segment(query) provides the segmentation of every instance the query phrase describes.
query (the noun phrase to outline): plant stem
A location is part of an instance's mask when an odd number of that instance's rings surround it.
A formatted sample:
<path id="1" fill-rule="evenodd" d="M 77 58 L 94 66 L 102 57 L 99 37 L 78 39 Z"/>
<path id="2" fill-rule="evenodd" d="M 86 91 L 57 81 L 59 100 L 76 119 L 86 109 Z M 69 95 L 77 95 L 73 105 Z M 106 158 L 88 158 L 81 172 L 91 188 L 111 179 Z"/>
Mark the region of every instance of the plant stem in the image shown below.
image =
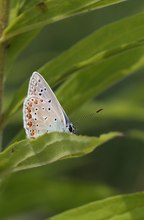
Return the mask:
<path id="1" fill-rule="evenodd" d="M 1 42 L 0 45 L 0 120 L 2 116 L 3 97 L 4 81 L 4 73 L 5 59 L 6 43 L 7 42 Z M 9 8 L 9 4 L 10 0 L 0 0 L 0 40 L 3 36 L 3 32 L 6 27 L 8 22 Z M 3 132 L 1 128 L 0 133 L 0 152 L 2 149 L 2 132 Z"/>

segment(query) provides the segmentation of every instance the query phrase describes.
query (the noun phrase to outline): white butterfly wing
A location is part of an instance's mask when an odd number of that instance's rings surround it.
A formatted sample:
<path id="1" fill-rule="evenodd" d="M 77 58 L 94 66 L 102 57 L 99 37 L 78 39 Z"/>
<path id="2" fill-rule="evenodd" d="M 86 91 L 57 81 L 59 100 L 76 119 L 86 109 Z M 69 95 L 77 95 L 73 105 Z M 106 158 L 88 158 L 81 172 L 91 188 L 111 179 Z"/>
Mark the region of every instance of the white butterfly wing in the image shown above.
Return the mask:
<path id="1" fill-rule="evenodd" d="M 23 107 L 23 116 L 24 126 L 28 138 L 35 138 L 47 132 L 51 132 L 56 131 L 62 132 L 73 133 L 75 129 L 73 125 L 70 122 L 65 112 L 50 87 L 45 80 L 38 72 L 34 72 L 31 77 L 30 79 L 28 91 L 28 95 L 24 102 Z"/>
<path id="2" fill-rule="evenodd" d="M 45 80 L 38 72 L 34 72 L 31 77 L 30 79 L 28 91 L 28 96 L 32 96 L 30 95 L 36 96 L 44 100 L 46 100 L 53 105 L 53 107 L 58 114 L 59 114 L 59 118 L 62 120 L 64 125 L 66 126 L 69 122 L 69 120 L 66 114 L 56 97 L 52 90 L 48 84 Z"/>
<path id="3" fill-rule="evenodd" d="M 47 132 L 57 131 L 61 132 L 65 132 L 65 126 L 62 119 L 59 114 L 59 113 L 52 104 L 53 103 L 49 103 L 48 100 L 39 98 L 40 97 L 34 96 L 29 96 L 25 99 L 23 107 L 23 115 L 24 127 L 26 131 L 27 137 L 28 138 L 35 138 Z"/>

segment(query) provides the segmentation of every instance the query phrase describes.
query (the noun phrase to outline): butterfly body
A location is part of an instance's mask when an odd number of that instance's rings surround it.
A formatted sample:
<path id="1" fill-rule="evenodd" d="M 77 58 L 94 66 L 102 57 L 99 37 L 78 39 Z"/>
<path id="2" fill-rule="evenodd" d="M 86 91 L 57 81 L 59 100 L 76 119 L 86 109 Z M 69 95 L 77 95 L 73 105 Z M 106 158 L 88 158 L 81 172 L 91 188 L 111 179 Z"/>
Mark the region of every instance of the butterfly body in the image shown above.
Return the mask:
<path id="1" fill-rule="evenodd" d="M 75 129 L 73 125 L 69 120 L 65 112 L 57 99 L 55 95 L 47 83 L 44 79 L 38 72 L 34 72 L 31 77 L 29 83 L 28 94 L 25 100 L 24 99 L 23 110 L 23 115 L 24 127 L 26 131 L 27 138 L 36 138 L 41 135 L 48 132 L 52 132 L 56 131 L 60 132 L 73 133 Z"/>

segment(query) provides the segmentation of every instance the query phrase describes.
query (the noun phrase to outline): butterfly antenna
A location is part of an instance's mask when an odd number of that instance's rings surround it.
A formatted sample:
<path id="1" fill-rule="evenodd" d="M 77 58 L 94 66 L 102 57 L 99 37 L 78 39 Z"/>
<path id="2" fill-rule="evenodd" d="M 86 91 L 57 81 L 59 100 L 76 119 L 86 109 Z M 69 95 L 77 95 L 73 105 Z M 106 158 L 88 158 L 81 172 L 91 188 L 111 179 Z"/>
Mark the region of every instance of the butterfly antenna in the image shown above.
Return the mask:
<path id="1" fill-rule="evenodd" d="M 81 121 L 81 120 L 89 118 L 94 118 L 96 115 L 96 113 L 100 113 L 103 109 L 104 108 L 99 108 L 101 109 L 96 110 L 96 112 L 91 113 L 82 115 L 79 119 L 74 122 L 74 124 L 77 124 L 77 122 Z"/>

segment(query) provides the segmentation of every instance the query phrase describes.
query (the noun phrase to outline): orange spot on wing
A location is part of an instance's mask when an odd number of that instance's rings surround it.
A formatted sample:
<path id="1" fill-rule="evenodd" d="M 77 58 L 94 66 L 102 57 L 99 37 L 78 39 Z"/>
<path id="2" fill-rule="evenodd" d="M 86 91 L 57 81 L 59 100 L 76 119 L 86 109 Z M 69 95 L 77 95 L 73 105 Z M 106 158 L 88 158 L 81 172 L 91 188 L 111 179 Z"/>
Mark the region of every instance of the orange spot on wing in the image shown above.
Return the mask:
<path id="1" fill-rule="evenodd" d="M 33 115 L 29 114 L 27 115 L 28 119 L 31 119 L 33 117 L 31 116 Z"/>
<path id="2" fill-rule="evenodd" d="M 33 129 L 31 135 L 34 136 L 35 135 L 35 131 Z"/>
<path id="3" fill-rule="evenodd" d="M 43 99 L 39 100 L 42 102 L 43 102 Z"/>
<path id="4" fill-rule="evenodd" d="M 30 102 L 29 105 L 29 107 L 32 107 L 32 102 Z"/>
<path id="5" fill-rule="evenodd" d="M 28 113 L 32 112 L 31 111 L 31 107 L 29 105 L 27 109 Z"/>
<path id="6" fill-rule="evenodd" d="M 34 104 L 38 104 L 38 102 L 36 98 L 34 101 Z"/>
<path id="7" fill-rule="evenodd" d="M 32 122 L 30 120 L 28 123 L 29 128 L 30 127 L 32 126 Z"/>

